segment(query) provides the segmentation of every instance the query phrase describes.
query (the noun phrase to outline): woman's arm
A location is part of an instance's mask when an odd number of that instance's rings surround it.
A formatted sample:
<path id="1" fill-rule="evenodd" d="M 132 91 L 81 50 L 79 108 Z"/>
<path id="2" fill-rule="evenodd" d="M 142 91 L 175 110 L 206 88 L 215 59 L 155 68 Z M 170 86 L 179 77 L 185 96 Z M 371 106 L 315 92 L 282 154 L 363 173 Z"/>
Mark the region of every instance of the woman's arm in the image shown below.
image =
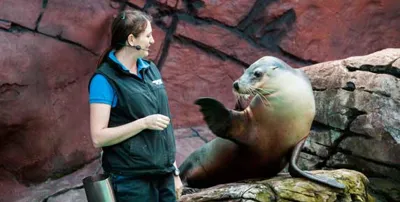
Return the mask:
<path id="1" fill-rule="evenodd" d="M 110 119 L 111 106 L 107 104 L 94 103 L 90 105 L 90 127 L 91 135 L 93 143 L 96 148 L 113 145 L 121 142 L 139 133 L 145 129 L 158 130 L 162 130 L 168 126 L 170 119 L 166 116 L 160 114 L 156 114 L 148 116 L 120 126 L 108 128 L 109 117 Z"/>

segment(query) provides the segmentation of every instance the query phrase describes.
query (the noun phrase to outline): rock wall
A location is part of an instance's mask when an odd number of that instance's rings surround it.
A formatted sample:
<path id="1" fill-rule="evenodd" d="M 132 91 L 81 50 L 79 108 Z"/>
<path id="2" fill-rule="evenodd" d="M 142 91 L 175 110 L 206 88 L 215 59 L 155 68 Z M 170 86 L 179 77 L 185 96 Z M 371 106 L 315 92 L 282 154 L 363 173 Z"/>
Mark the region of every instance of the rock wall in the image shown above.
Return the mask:
<path id="1" fill-rule="evenodd" d="M 400 96 L 399 92 L 400 82 L 400 49 L 386 49 L 369 55 L 353 57 L 342 60 L 321 63 L 303 68 L 310 78 L 313 86 L 316 102 L 317 113 L 314 122 L 314 127 L 305 147 L 305 153 L 303 153 L 303 164 L 305 168 L 312 169 L 324 167 L 335 168 L 349 168 L 361 171 L 371 177 L 385 177 L 400 181 Z"/>
<path id="2" fill-rule="evenodd" d="M 97 60 L 108 45 L 110 21 L 118 11 L 126 9 L 139 9 L 147 11 L 154 17 L 153 27 L 156 43 L 152 48 L 149 58 L 155 61 L 161 70 L 168 90 L 175 128 L 183 128 L 203 124 L 202 118 L 193 102 L 198 96 L 213 96 L 232 108 L 235 101 L 231 91 L 231 84 L 248 65 L 264 55 L 272 55 L 280 58 L 295 67 L 307 66 L 316 63 L 367 54 L 389 47 L 400 47 L 400 17 L 397 12 L 400 8 L 397 0 L 372 0 L 323 2 L 315 0 L 277 0 L 273 1 L 257 0 L 218 1 L 212 0 L 132 0 L 126 1 L 98 0 L 67 1 L 63 0 L 1 0 L 0 5 L 0 115 L 0 195 L 5 197 L 21 193 L 31 185 L 42 182 L 49 178 L 58 178 L 77 169 L 98 157 L 98 150 L 93 148 L 90 140 L 87 93 L 88 80 L 96 67 Z M 371 131 L 368 127 L 354 124 L 354 131 Z M 359 121 L 370 120 L 377 115 L 359 116 Z M 345 141 L 356 142 L 360 139 L 355 138 Z M 350 109 L 348 113 L 359 113 Z"/>

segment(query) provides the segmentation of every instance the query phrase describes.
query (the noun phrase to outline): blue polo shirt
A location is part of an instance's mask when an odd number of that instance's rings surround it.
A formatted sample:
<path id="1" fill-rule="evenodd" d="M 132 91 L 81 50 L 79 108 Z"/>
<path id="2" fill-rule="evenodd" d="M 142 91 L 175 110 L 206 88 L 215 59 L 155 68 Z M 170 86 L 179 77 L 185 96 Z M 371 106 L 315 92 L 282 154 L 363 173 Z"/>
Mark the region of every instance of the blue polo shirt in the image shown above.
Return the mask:
<path id="1" fill-rule="evenodd" d="M 92 79 L 90 84 L 89 91 L 89 102 L 90 104 L 95 103 L 99 103 L 111 105 L 113 107 L 115 107 L 117 103 L 117 99 L 118 99 L 114 90 L 104 76 L 100 74 L 96 74 Z M 142 76 L 141 71 L 144 69 L 149 67 L 149 64 L 145 61 L 140 58 L 137 61 L 138 72 L 137 76 L 142 79 Z M 129 72 L 129 68 L 128 70 L 123 64 L 119 62 L 115 55 L 115 50 L 112 50 L 108 55 L 109 58 L 115 62 L 124 70 Z"/>

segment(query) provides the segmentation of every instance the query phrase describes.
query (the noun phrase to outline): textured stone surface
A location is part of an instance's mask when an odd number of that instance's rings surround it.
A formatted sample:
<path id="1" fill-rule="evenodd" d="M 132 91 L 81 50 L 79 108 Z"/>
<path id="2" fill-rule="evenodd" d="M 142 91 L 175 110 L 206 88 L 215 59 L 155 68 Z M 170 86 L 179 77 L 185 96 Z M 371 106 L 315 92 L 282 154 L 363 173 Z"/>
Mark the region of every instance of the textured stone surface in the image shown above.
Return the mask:
<path id="1" fill-rule="evenodd" d="M 301 152 L 298 159 L 298 163 L 297 164 L 300 169 L 305 170 L 316 170 L 320 168 L 320 164 L 323 163 L 323 159 L 321 157 L 314 155 L 302 152 Z"/>
<path id="2" fill-rule="evenodd" d="M 36 23 L 42 11 L 42 0 L 32 0 L 28 1 L 22 0 L 3 0 L 1 1 L 0 2 L 0 19 L 9 21 L 15 23 L 33 30 L 36 26 Z"/>
<path id="3" fill-rule="evenodd" d="M 215 25 L 204 24 L 196 25 L 184 21 L 180 21 L 177 27 L 176 31 L 176 35 L 185 37 L 194 40 L 224 53 L 228 55 L 238 59 L 243 62 L 249 65 L 264 56 L 273 55 L 273 53 L 262 48 L 253 46 L 247 41 L 243 39 L 239 36 L 237 34 L 233 33 L 226 29 Z"/>
<path id="4" fill-rule="evenodd" d="M 329 152 L 334 143 L 342 134 L 343 133 L 331 130 L 312 130 L 307 138 L 305 143 L 303 147 L 303 150 L 316 155 L 320 157 L 327 158 L 330 154 Z"/>
<path id="5" fill-rule="evenodd" d="M 292 29 L 283 37 L 280 46 L 284 50 L 303 59 L 321 62 L 348 57 L 356 55 L 364 55 L 389 47 L 400 47 L 400 41 L 398 37 L 400 34 L 400 16 L 395 13 L 400 9 L 400 5 L 397 1 L 385 0 L 377 1 L 371 0 L 349 1 L 332 1 L 326 2 L 314 0 L 304 1 L 289 0 L 285 1 L 278 1 L 279 7 L 284 7 L 288 9 L 293 9 L 296 19 Z"/>
<path id="6" fill-rule="evenodd" d="M 400 180 L 399 169 L 396 168 L 392 166 L 388 166 L 381 164 L 380 164 L 350 155 L 338 152 L 329 158 L 326 165 L 330 168 L 350 168 L 358 171 L 370 177 L 382 177 L 391 178 L 398 181 Z"/>
<path id="7" fill-rule="evenodd" d="M 400 107 L 399 86 L 400 78 L 397 74 L 398 68 L 392 65 L 400 58 L 400 49 L 386 49 L 366 56 L 351 57 L 343 60 L 327 62 L 302 68 L 309 76 L 313 86 L 316 102 L 317 113 L 315 119 L 322 131 L 335 131 L 337 139 L 332 144 L 326 144 L 319 141 L 314 141 L 315 135 L 311 134 L 305 145 L 305 151 L 328 159 L 326 166 L 337 168 L 351 168 L 365 173 L 369 176 L 384 176 L 399 179 L 400 173 L 400 160 L 399 156 L 400 150 Z M 333 156 L 329 155 L 328 151 L 332 152 Z M 319 134 L 318 130 L 313 132 Z"/>
<path id="8" fill-rule="evenodd" d="M 48 198 L 47 202 L 87 202 L 85 191 L 82 187 L 81 189 L 76 189 L 70 190 L 65 193 L 64 193 L 61 195 Z"/>
<path id="9" fill-rule="evenodd" d="M 109 0 L 103 1 L 92 0 L 76 1 L 53 0 L 49 1 L 46 9 L 39 24 L 38 31 L 52 36 L 56 36 L 79 44 L 96 53 L 101 53 L 109 46 L 110 28 L 113 17 L 118 11 L 118 9 L 112 8 Z"/>
<path id="10" fill-rule="evenodd" d="M 370 182 L 368 187 L 370 191 L 368 192 L 370 193 L 374 193 L 374 196 L 381 197 L 378 201 L 400 201 L 400 183 L 392 180 L 390 179 L 374 178 L 370 178 L 369 180 Z"/>
<path id="11" fill-rule="evenodd" d="M 348 137 L 341 142 L 339 146 L 342 149 L 346 151 L 351 151 L 352 155 L 358 156 L 367 159 L 383 163 L 390 165 L 400 165 L 400 144 L 393 144 L 393 142 L 386 141 L 382 140 L 371 139 L 367 139 L 363 137 Z M 373 145 L 373 147 L 370 146 Z"/>
<path id="12" fill-rule="evenodd" d="M 24 192 L 20 192 L 14 195 L 10 198 L 5 197 L 1 198 L 5 195 L 0 195 L 0 201 L 36 202 L 46 201 L 46 199 L 54 201 L 65 202 L 76 200 L 77 201 L 86 201 L 86 196 L 82 193 L 83 189 L 83 185 L 82 181 L 85 177 L 93 175 L 97 172 L 97 173 L 102 172 L 99 162 L 100 161 L 96 160 L 77 171 L 59 179 L 53 180 L 49 180 L 36 186 L 26 188 Z M 70 197 L 64 196 L 65 194 Z M 57 200 L 62 199 L 64 200 Z"/>
<path id="13" fill-rule="evenodd" d="M 160 3 L 160 4 L 167 5 L 169 7 L 179 10 L 183 10 L 185 8 L 183 0 L 158 0 L 156 1 Z"/>
<path id="14" fill-rule="evenodd" d="M 201 0 L 202 5 L 197 8 L 197 16 L 205 18 L 211 18 L 218 21 L 230 26 L 235 26 L 239 24 L 239 22 L 245 18 L 252 8 L 256 0 L 237 0 L 233 1 L 213 0 Z"/>
<path id="15" fill-rule="evenodd" d="M 323 63 L 303 68 L 310 77 L 315 93 L 317 112 L 315 120 L 326 125 L 344 130 L 348 128 L 353 132 L 380 139 L 384 138 L 389 134 L 398 144 L 400 141 L 400 96 L 398 90 L 400 86 L 400 80 L 396 73 L 399 68 L 392 66 L 393 62 L 400 58 L 400 49 L 386 49 L 375 53 L 361 57 L 353 57 L 343 60 Z"/>
<path id="16" fill-rule="evenodd" d="M 69 171 L 93 158 L 95 153 L 89 136 L 87 98 L 87 85 L 90 73 L 93 69 L 96 57 L 81 48 L 40 35 L 27 32 L 16 34 L 0 32 L 0 49 L 4 51 L 0 56 L 0 106 L 0 113 L 3 117 L 0 121 L 0 145 L 0 167 L 11 173 L 17 181 L 28 183 L 42 181 L 51 176 L 56 176 Z M 0 192 L 9 192 L 10 188 L 0 190 Z"/>
<path id="17" fill-rule="evenodd" d="M 229 201 L 258 201 L 262 202 L 279 201 L 318 201 L 322 202 L 329 201 L 361 201 L 365 202 L 370 201 L 366 191 L 368 182 L 367 178 L 361 173 L 355 171 L 340 169 L 341 170 L 327 171 L 312 171 L 312 174 L 332 177 L 345 184 L 346 188 L 344 192 L 335 190 L 309 181 L 305 179 L 296 178 L 292 178 L 287 175 L 280 176 L 266 180 L 252 180 L 215 186 L 210 188 L 204 189 L 192 194 L 183 195 L 180 201 L 182 202 Z"/>
<path id="18" fill-rule="evenodd" d="M 179 43 L 172 43 L 169 49 L 168 56 L 162 70 L 162 74 L 169 98 L 173 123 L 176 128 L 187 126 L 198 125 L 198 123 L 203 123 L 201 114 L 198 107 L 193 102 L 200 97 L 212 97 L 218 99 L 228 107 L 233 108 L 235 100 L 232 90 L 232 82 L 241 75 L 243 71 L 243 67 L 230 61 L 224 61 L 193 46 L 183 45 Z"/>

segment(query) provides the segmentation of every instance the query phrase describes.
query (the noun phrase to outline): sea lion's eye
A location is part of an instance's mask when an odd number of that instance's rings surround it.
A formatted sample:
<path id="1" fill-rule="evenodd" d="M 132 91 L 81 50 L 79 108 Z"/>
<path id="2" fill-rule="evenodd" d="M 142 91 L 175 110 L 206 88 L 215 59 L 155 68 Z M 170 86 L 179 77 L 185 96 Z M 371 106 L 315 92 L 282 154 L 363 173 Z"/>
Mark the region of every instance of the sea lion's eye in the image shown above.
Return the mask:
<path id="1" fill-rule="evenodd" d="M 255 77 L 258 78 L 262 76 L 262 72 L 258 71 L 255 71 L 254 74 Z"/>

